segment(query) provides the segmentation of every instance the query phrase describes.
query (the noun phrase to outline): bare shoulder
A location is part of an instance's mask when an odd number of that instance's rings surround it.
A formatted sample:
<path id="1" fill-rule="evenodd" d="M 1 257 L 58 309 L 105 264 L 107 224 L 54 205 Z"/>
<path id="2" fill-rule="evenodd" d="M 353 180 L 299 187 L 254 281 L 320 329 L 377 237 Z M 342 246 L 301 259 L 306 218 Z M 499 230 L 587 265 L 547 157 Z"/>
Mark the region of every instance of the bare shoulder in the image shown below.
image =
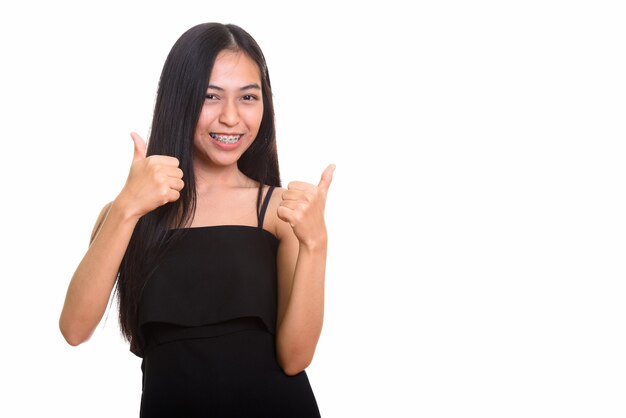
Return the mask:
<path id="1" fill-rule="evenodd" d="M 106 204 L 100 212 L 97 219 L 91 234 L 90 240 L 90 244 L 92 242 L 98 233 L 101 228 L 104 221 L 109 212 L 110 209 L 113 202 L 111 201 Z"/>

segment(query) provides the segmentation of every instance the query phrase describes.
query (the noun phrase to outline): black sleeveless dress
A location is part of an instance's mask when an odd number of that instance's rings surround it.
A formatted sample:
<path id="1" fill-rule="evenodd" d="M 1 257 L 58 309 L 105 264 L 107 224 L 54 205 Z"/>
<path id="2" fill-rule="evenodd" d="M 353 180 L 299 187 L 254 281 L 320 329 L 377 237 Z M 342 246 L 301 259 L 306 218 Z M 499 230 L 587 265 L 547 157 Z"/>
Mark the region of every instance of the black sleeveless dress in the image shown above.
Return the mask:
<path id="1" fill-rule="evenodd" d="M 139 348 L 136 354 L 142 357 L 143 387 L 140 417 L 236 417 L 241 418 L 264 417 L 321 417 L 305 370 L 294 376 L 287 376 L 277 363 L 275 342 L 277 299 L 276 259 L 278 240 L 274 235 L 263 228 L 263 219 L 273 187 L 269 187 L 258 217 L 258 227 L 233 225 L 186 228 L 179 239 L 169 248 L 148 280 L 142 294 L 139 307 Z"/>

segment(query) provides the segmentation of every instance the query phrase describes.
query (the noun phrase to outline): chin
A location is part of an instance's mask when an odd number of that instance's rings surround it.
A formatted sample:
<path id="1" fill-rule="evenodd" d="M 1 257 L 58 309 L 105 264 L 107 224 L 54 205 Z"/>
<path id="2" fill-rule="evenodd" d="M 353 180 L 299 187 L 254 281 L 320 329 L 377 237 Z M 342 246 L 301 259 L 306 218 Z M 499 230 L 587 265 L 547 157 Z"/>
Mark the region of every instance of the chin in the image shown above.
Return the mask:
<path id="1" fill-rule="evenodd" d="M 234 165 L 236 165 L 241 156 L 242 155 L 238 155 L 236 156 L 230 156 L 226 158 L 222 156 L 218 156 L 214 157 L 213 158 L 209 157 L 211 163 L 217 166 L 226 167 Z"/>

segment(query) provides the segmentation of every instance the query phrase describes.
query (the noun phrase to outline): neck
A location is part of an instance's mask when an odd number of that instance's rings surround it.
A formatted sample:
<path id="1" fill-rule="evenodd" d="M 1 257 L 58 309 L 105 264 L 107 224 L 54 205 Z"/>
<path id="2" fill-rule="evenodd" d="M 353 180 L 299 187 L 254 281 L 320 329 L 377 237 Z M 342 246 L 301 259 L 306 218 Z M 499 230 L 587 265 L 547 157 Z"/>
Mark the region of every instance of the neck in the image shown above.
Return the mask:
<path id="1" fill-rule="evenodd" d="M 236 163 L 226 166 L 211 165 L 203 164 L 198 161 L 194 161 L 194 173 L 196 184 L 196 191 L 200 194 L 207 190 L 223 188 L 248 188 L 256 186 L 256 182 L 243 174 L 239 169 Z"/>

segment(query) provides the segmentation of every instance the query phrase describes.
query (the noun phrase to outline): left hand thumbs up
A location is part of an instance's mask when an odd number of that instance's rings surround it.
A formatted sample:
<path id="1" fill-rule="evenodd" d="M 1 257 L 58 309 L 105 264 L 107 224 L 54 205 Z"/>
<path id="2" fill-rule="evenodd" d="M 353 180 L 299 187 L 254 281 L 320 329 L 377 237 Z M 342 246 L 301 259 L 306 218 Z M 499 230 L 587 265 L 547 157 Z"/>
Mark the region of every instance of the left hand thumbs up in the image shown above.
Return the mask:
<path id="1" fill-rule="evenodd" d="M 324 212 L 325 204 L 328 192 L 336 166 L 332 164 L 325 169 L 317 186 L 308 183 L 296 181 L 288 183 L 288 189 L 282 193 L 282 200 L 277 210 L 277 214 L 280 219 L 290 224 L 298 240 L 303 244 L 313 246 L 326 243 L 327 236 L 324 218 Z"/>
<path id="2" fill-rule="evenodd" d="M 318 187 L 325 197 L 327 196 L 328 190 L 332 181 L 333 174 L 336 167 L 334 164 L 330 164 L 324 171 L 322 174 L 321 179 L 318 185 Z"/>

